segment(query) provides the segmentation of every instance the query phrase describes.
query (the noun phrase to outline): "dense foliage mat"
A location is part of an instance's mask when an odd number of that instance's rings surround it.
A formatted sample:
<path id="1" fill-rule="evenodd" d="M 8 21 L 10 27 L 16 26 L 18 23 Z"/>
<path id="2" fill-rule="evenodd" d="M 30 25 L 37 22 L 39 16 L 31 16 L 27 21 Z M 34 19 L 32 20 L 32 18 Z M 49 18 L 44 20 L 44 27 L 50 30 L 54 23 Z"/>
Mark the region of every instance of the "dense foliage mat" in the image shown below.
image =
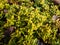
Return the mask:
<path id="1" fill-rule="evenodd" d="M 56 25 L 55 24 L 57 23 L 53 23 L 52 19 L 53 15 L 60 15 L 60 5 L 55 5 L 53 1 L 51 0 L 0 0 L 0 45 L 38 45 L 39 41 L 39 40 L 43 40 L 42 43 L 43 41 L 44 45 L 46 44 L 47 45 L 60 45 L 60 35 L 56 32 L 58 32 L 58 29 Z"/>

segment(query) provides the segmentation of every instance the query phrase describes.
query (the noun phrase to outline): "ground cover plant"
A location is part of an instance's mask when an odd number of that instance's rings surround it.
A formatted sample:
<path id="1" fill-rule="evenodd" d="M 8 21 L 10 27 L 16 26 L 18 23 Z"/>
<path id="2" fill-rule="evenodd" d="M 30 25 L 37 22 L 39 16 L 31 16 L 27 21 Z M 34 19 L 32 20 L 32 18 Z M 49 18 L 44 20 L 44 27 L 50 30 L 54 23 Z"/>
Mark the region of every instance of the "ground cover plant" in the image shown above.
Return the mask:
<path id="1" fill-rule="evenodd" d="M 52 0 L 0 0 L 0 45 L 60 45 L 60 31 L 59 26 L 60 28 L 59 24 L 60 26 L 60 21 L 59 18 L 60 20 L 59 14 L 60 16 L 60 4 L 59 6 L 60 3 L 57 3 Z"/>

